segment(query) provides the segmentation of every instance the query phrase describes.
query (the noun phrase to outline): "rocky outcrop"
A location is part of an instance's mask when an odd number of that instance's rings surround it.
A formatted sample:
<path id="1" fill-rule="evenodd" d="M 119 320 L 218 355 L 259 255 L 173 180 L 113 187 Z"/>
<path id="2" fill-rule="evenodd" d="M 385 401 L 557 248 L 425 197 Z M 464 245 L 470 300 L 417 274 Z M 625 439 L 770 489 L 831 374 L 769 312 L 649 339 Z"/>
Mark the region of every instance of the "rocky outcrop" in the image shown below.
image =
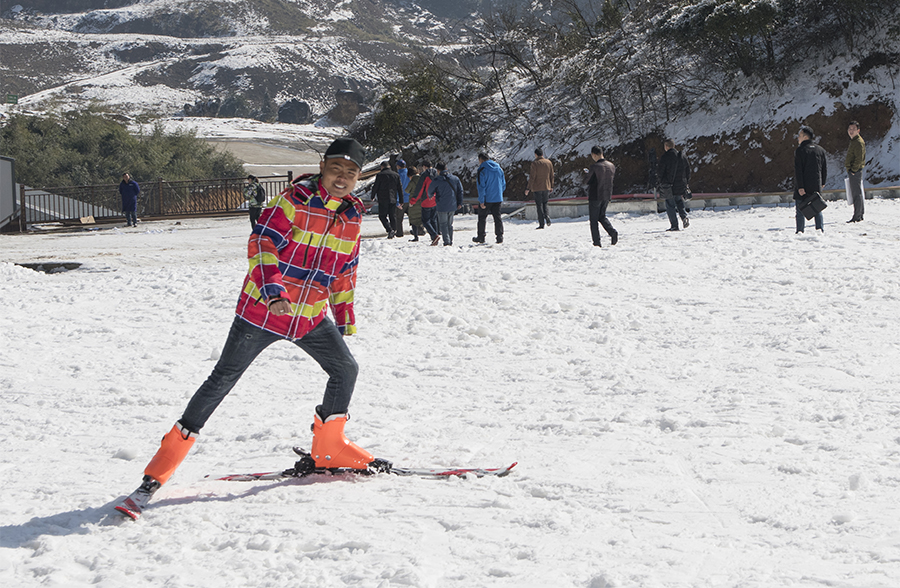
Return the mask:
<path id="1" fill-rule="evenodd" d="M 308 124 L 311 122 L 312 114 L 310 105 L 306 102 L 298 99 L 291 99 L 283 104 L 278 108 L 277 119 L 278 122 L 292 124 Z"/>
<path id="2" fill-rule="evenodd" d="M 349 126 L 356 118 L 360 114 L 368 110 L 363 104 L 363 98 L 359 93 L 349 90 L 341 90 L 336 93 L 336 106 L 329 111 L 327 116 L 330 121 L 337 124 L 345 126 Z"/>

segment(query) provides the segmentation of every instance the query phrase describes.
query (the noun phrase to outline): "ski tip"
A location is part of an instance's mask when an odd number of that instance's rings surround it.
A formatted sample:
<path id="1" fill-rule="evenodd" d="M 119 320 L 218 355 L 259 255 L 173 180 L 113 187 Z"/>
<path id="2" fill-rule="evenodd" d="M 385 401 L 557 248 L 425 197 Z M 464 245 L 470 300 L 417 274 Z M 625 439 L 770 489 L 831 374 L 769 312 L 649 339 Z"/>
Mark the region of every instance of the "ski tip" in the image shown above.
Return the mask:
<path id="1" fill-rule="evenodd" d="M 513 463 L 503 470 L 501 474 L 498 475 L 501 477 L 508 475 L 513 468 L 519 463 L 517 462 L 513 462 Z"/>
<path id="2" fill-rule="evenodd" d="M 133 520 L 137 520 L 141 514 L 138 512 L 134 512 L 123 506 L 115 506 L 115 510 L 125 515 Z"/>

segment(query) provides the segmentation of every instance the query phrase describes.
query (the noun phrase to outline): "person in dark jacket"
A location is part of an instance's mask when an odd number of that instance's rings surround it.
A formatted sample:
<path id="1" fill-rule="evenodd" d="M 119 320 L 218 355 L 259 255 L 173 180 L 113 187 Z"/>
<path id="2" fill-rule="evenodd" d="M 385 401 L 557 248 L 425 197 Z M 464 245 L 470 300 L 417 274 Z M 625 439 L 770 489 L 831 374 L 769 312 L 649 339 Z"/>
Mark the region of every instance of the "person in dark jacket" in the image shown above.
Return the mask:
<path id="1" fill-rule="evenodd" d="M 421 165 L 417 166 L 415 165 L 410 169 L 414 172 L 410 177 L 405 192 L 407 195 L 406 199 L 408 203 L 407 208 L 407 213 L 409 217 L 410 227 L 410 231 L 413 236 L 410 242 L 417 242 L 419 234 L 424 234 L 424 227 L 422 223 L 422 209 L 420 203 L 416 203 L 411 199 L 413 194 L 418 193 L 418 189 L 421 179 L 420 170 L 423 169 Z"/>
<path id="2" fill-rule="evenodd" d="M 678 162 L 675 179 L 672 185 L 673 195 L 680 195 L 685 201 L 689 199 L 689 188 L 688 186 L 691 174 L 690 165 L 683 150 L 677 152 Z"/>
<path id="3" fill-rule="evenodd" d="M 458 177 L 448 172 L 444 163 L 438 163 L 434 166 L 439 175 L 433 179 L 428 189 L 428 196 L 435 196 L 438 222 L 442 237 L 444 246 L 452 246 L 453 228 L 453 217 L 463 204 L 463 188 Z"/>
<path id="4" fill-rule="evenodd" d="M 403 198 L 403 189 L 400 177 L 397 172 L 390 169 L 389 162 L 381 162 L 381 170 L 376 176 L 371 192 L 373 199 L 377 198 L 379 213 L 379 218 L 388 234 L 388 239 L 393 239 L 396 234 L 396 209 L 402 208 Z"/>
<path id="5" fill-rule="evenodd" d="M 805 218 L 801 210 L 804 201 L 815 194 L 821 192 L 827 178 L 826 153 L 820 146 L 814 143 L 815 135 L 813 130 L 807 126 L 802 126 L 798 134 L 798 147 L 795 151 L 794 195 L 796 214 L 796 233 L 803 233 L 805 228 Z M 815 215 L 815 229 L 824 232 L 824 222 L 822 212 Z"/>
<path id="6" fill-rule="evenodd" d="M 118 188 L 122 201 L 122 209 L 126 219 L 126 226 L 136 226 L 137 222 L 136 213 L 137 199 L 140 192 L 140 188 L 137 182 L 133 180 L 128 173 L 124 173 L 120 184 Z"/>
<path id="7" fill-rule="evenodd" d="M 590 228 L 593 244 L 598 247 L 602 247 L 598 225 L 602 225 L 604 229 L 610 237 L 612 246 L 618 242 L 618 234 L 606 216 L 606 212 L 611 199 L 615 167 L 612 163 L 605 159 L 603 149 L 599 146 L 593 146 L 591 152 L 591 158 L 595 161 L 587 171 L 584 180 L 588 184 L 589 218 Z"/>
<path id="8" fill-rule="evenodd" d="M 684 174 L 684 168 L 680 164 L 681 154 L 674 149 L 675 145 L 673 140 L 667 139 L 664 143 L 665 152 L 660 159 L 658 166 L 659 196 L 666 199 L 666 210 L 670 225 L 669 231 L 679 231 L 678 217 L 681 218 L 684 228 L 689 226 L 690 222 L 685 209 L 684 194 L 686 183 L 679 176 Z M 681 193 L 675 190 L 677 186 Z"/>

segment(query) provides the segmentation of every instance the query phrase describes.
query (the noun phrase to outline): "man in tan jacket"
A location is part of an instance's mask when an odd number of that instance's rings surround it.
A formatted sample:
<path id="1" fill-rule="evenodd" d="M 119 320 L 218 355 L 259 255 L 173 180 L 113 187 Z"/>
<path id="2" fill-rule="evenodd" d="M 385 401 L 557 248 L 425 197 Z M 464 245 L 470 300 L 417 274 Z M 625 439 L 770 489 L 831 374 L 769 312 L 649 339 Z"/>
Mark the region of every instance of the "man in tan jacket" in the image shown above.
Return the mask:
<path id="1" fill-rule="evenodd" d="M 534 152 L 535 158 L 531 165 L 528 183 L 525 194 L 533 193 L 535 201 L 539 225 L 536 229 L 543 229 L 545 224 L 550 227 L 551 223 L 548 211 L 549 194 L 553 190 L 554 170 L 552 162 L 543 156 L 542 148 L 536 148 Z"/>

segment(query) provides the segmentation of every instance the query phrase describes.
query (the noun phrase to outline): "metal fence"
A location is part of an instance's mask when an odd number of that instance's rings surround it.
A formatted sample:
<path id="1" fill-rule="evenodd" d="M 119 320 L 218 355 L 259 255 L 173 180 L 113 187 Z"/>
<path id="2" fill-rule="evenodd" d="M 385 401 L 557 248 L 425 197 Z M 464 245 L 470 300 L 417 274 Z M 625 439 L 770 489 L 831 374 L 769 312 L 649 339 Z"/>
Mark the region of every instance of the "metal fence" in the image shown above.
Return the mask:
<path id="1" fill-rule="evenodd" d="M 243 178 L 225 178 L 171 182 L 160 179 L 153 182 L 142 182 L 137 207 L 137 216 L 147 218 L 159 218 L 231 213 L 246 210 L 243 192 L 246 182 Z M 61 187 L 40 189 L 21 187 L 19 201 L 19 226 L 21 231 L 26 231 L 29 224 L 75 221 L 88 217 L 101 222 L 124 218 L 117 184 L 106 185 Z M 269 198 L 277 195 L 286 188 L 292 179 L 292 175 L 262 178 L 260 182 Z"/>

